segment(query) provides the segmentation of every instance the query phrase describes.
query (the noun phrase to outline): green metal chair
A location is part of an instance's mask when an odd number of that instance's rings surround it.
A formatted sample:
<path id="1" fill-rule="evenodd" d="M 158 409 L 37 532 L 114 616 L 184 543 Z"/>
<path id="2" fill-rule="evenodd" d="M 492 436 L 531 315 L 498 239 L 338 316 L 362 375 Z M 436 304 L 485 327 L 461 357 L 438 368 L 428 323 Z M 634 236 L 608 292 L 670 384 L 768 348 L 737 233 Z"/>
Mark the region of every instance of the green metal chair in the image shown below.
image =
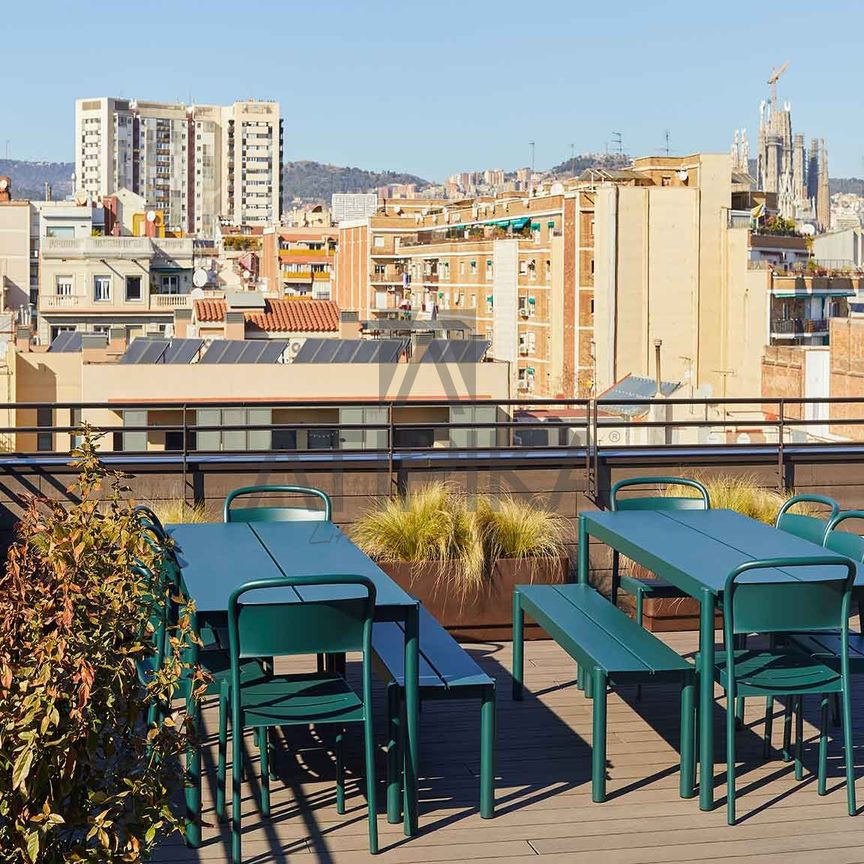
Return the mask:
<path id="1" fill-rule="evenodd" d="M 232 738 L 232 862 L 241 864 L 241 801 L 243 733 L 248 726 L 256 729 L 261 759 L 261 807 L 263 815 L 269 815 L 269 758 L 266 733 L 270 726 L 363 724 L 370 853 L 378 853 L 375 787 L 375 750 L 372 713 L 371 640 L 376 591 L 370 579 L 355 575 L 323 575 L 249 581 L 231 593 L 228 611 L 231 672 L 229 694 Z M 243 680 L 242 663 L 263 656 L 272 657 L 360 651 L 362 655 L 362 696 L 358 695 L 341 675 L 331 672 L 299 674 L 275 674 L 264 681 Z M 267 602 L 267 593 L 303 586 L 314 596 L 301 603 Z M 336 800 L 338 813 L 345 813 L 344 773 L 340 730 L 336 744 L 337 779 Z M 225 749 L 220 730 L 219 779 L 224 783 Z"/>
<path id="2" fill-rule="evenodd" d="M 264 485 L 238 488 L 229 493 L 225 500 L 224 509 L 224 522 L 268 522 L 291 521 L 332 521 L 332 502 L 328 495 L 317 488 L 291 485 Z M 242 497 L 268 495 L 275 493 L 290 493 L 307 495 L 319 498 L 323 503 L 323 509 L 291 506 L 261 506 L 233 508 L 232 505 L 235 500 Z"/>
<path id="3" fill-rule="evenodd" d="M 841 512 L 838 502 L 831 498 L 818 495 L 803 494 L 790 497 L 781 507 L 776 518 L 775 527 L 785 532 L 822 546 L 830 522 Z M 826 518 L 804 513 L 794 513 L 790 512 L 794 507 L 801 504 L 818 504 L 828 508 L 829 512 Z"/>
<path id="4" fill-rule="evenodd" d="M 824 796 L 826 789 L 829 696 L 836 693 L 841 698 L 846 769 L 848 813 L 853 816 L 856 811 L 849 678 L 848 617 L 856 570 L 854 561 L 827 557 L 781 558 L 747 562 L 733 570 L 726 579 L 724 594 L 723 650 L 716 655 L 714 678 L 724 689 L 727 701 L 726 724 L 727 754 L 727 820 L 730 825 L 736 822 L 735 763 L 735 701 L 738 696 L 792 697 L 796 710 L 796 778 L 802 778 L 803 696 L 813 694 L 822 695 L 818 779 L 818 793 Z M 839 630 L 842 639 L 839 662 L 804 653 L 791 646 L 773 644 L 767 648 L 737 648 L 737 636 L 754 634 L 817 633 L 828 628 Z M 802 567 L 811 570 L 823 567 L 824 579 L 795 579 L 790 572 Z M 777 580 L 777 568 L 787 573 L 789 580 Z M 760 579 L 760 571 L 775 570 Z"/>
<path id="5" fill-rule="evenodd" d="M 610 494 L 610 509 L 614 511 L 639 510 L 710 510 L 709 492 L 700 482 L 688 478 L 666 477 L 641 477 L 622 480 L 613 485 Z M 634 596 L 636 601 L 636 621 L 642 625 L 644 598 L 681 598 L 689 596 L 669 582 L 661 578 L 643 578 L 620 573 L 620 554 L 613 550 L 611 600 L 616 605 L 619 590 Z M 699 493 L 698 497 L 677 497 L 661 495 L 634 497 L 621 497 L 619 493 L 623 490 L 641 487 L 653 487 L 678 486 L 694 489 Z"/>

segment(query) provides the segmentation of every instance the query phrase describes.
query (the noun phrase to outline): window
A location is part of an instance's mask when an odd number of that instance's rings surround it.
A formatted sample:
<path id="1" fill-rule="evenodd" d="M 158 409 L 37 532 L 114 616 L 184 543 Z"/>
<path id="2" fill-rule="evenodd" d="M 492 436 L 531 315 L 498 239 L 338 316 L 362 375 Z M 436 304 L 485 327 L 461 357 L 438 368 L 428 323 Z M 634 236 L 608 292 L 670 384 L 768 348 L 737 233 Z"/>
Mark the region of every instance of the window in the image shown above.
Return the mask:
<path id="1" fill-rule="evenodd" d="M 142 280 L 140 276 L 130 276 L 126 278 L 126 301 L 140 301 L 143 299 L 142 294 Z"/>
<path id="2" fill-rule="evenodd" d="M 73 276 L 56 276 L 56 292 L 57 296 L 71 296 L 73 292 Z"/>
<path id="3" fill-rule="evenodd" d="M 667 187 L 671 186 L 671 176 L 667 175 L 661 176 L 661 187 Z"/>
<path id="4" fill-rule="evenodd" d="M 472 260 L 470 263 L 470 271 L 472 276 L 476 276 L 477 274 L 477 264 L 476 260 Z"/>
<path id="5" fill-rule="evenodd" d="M 111 276 L 94 276 L 94 302 L 106 302 L 110 301 Z"/>
<path id="6" fill-rule="evenodd" d="M 108 336 L 110 332 L 110 325 L 93 325 L 92 332 L 95 334 Z"/>
<path id="7" fill-rule="evenodd" d="M 383 248 L 385 245 L 385 238 L 381 235 L 375 235 L 373 241 L 373 246 L 376 248 Z"/>
<path id="8" fill-rule="evenodd" d="M 595 260 L 592 256 L 590 264 L 590 271 L 592 275 L 594 274 L 595 270 Z"/>
<path id="9" fill-rule="evenodd" d="M 179 294 L 179 277 L 175 275 L 168 276 L 163 276 L 161 280 L 161 293 L 166 294 Z"/>
<path id="10" fill-rule="evenodd" d="M 530 281 L 536 281 L 536 262 L 532 259 L 528 265 L 528 273 Z"/>
<path id="11" fill-rule="evenodd" d="M 486 272 L 485 274 L 487 279 L 493 278 L 493 261 L 490 259 L 486 259 Z"/>
<path id="12" fill-rule="evenodd" d="M 46 238 L 61 238 L 74 239 L 75 235 L 75 230 L 74 226 L 47 226 L 45 234 Z"/>
<path id="13" fill-rule="evenodd" d="M 464 275 L 465 271 L 465 262 L 460 260 L 459 265 L 459 276 Z"/>
<path id="14" fill-rule="evenodd" d="M 52 343 L 60 333 L 72 332 L 76 331 L 76 325 L 57 325 L 50 328 L 50 338 Z"/>
<path id="15" fill-rule="evenodd" d="M 527 275 L 527 262 L 523 260 L 519 262 L 519 274 L 525 276 L 523 275 Z"/>
<path id="16" fill-rule="evenodd" d="M 38 407 L 37 412 L 36 423 L 37 427 L 47 427 L 49 430 L 53 425 L 53 409 L 50 407 Z M 37 433 L 37 451 L 42 452 L 49 452 L 53 451 L 53 433 L 50 431 L 41 431 Z"/>

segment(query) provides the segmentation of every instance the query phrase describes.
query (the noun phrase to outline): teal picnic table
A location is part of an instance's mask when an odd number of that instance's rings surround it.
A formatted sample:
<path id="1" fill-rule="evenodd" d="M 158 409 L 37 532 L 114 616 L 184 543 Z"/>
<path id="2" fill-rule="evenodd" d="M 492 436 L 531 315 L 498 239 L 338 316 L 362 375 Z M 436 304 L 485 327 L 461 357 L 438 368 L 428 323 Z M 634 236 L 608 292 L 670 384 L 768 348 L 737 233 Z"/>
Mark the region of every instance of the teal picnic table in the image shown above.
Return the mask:
<path id="1" fill-rule="evenodd" d="M 729 510 L 651 511 L 589 512 L 579 515 L 578 579 L 585 584 L 588 580 L 588 538 L 593 537 L 670 582 L 700 602 L 699 671 L 699 796 L 701 810 L 713 810 L 714 762 L 713 723 L 715 644 L 715 611 L 722 600 L 726 578 L 736 567 L 753 560 L 787 557 L 827 557 L 835 554 L 817 545 Z M 801 569 L 775 572 L 776 580 L 824 578 L 824 571 Z M 864 585 L 861 567 L 855 585 Z M 771 571 L 765 571 L 759 576 L 771 580 Z M 837 553 L 838 560 L 847 560 Z"/>
<path id="2" fill-rule="evenodd" d="M 233 523 L 188 524 L 169 526 L 169 532 L 177 544 L 184 588 L 195 607 L 192 627 L 197 627 L 197 621 L 226 619 L 229 597 L 238 586 L 250 580 L 296 576 L 347 574 L 365 576 L 374 583 L 376 590 L 375 621 L 400 621 L 404 630 L 405 704 L 406 717 L 404 759 L 404 831 L 409 837 L 417 833 L 417 789 L 419 678 L 419 603 L 392 580 L 332 522 Z M 200 844 L 200 817 L 201 801 L 200 754 L 196 749 L 189 764 L 186 793 L 187 841 L 193 847 Z M 343 586 L 306 586 L 270 590 L 264 599 L 271 603 L 293 603 L 347 597 L 354 589 Z M 243 602 L 255 602 L 254 592 Z M 193 712 L 192 721 L 197 724 L 197 713 Z"/>

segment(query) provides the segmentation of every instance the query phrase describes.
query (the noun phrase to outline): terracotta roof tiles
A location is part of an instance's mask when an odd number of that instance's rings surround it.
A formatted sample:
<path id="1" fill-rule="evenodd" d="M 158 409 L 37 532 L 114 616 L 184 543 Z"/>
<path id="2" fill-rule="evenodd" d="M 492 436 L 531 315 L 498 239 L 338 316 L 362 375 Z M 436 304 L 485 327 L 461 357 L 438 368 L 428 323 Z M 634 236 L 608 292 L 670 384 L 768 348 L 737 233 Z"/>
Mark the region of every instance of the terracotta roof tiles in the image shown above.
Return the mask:
<path id="1" fill-rule="evenodd" d="M 339 310 L 334 302 L 326 300 L 287 299 L 266 299 L 264 311 L 249 310 L 244 313 L 246 322 L 267 332 L 337 332 L 339 328 Z M 195 301 L 196 320 L 203 323 L 216 323 L 224 320 L 226 311 L 226 302 L 222 299 L 200 299 Z"/>

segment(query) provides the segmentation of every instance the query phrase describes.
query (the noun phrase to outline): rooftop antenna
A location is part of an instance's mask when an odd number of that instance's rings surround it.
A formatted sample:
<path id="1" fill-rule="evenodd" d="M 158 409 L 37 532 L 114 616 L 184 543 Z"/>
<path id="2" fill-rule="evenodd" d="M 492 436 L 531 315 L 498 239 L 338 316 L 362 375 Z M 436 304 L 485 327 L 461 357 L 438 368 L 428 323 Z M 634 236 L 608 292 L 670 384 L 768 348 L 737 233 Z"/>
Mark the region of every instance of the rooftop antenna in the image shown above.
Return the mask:
<path id="1" fill-rule="evenodd" d="M 622 156 L 624 151 L 623 148 L 623 137 L 622 132 L 616 131 L 612 133 L 612 140 L 613 150 L 620 156 Z"/>
<path id="2" fill-rule="evenodd" d="M 570 170 L 575 172 L 575 143 L 571 143 L 571 160 Z M 864 162 L 864 160 L 861 161 Z"/>
<path id="3" fill-rule="evenodd" d="M 671 150 L 670 144 L 671 140 L 670 130 L 666 129 L 664 132 L 664 142 L 665 155 L 669 157 Z"/>
<path id="4" fill-rule="evenodd" d="M 779 67 L 773 69 L 767 83 L 771 86 L 771 98 L 770 102 L 772 115 L 777 112 L 777 82 L 787 70 L 791 62 L 786 61 Z"/>
<path id="5" fill-rule="evenodd" d="M 529 180 L 529 196 L 533 190 L 533 180 L 535 164 L 535 144 L 534 140 L 529 142 L 530 152 L 530 170 L 531 172 Z"/>

